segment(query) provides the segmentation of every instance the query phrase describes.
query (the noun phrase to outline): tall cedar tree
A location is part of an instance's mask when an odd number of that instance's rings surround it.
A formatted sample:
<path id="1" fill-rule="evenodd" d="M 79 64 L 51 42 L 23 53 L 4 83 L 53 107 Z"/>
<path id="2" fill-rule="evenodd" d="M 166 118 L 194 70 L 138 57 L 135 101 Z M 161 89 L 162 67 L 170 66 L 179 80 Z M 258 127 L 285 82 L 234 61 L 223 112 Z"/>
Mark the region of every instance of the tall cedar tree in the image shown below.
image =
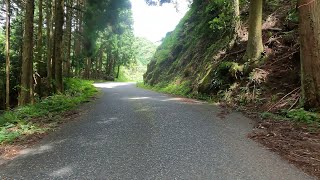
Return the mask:
<path id="1" fill-rule="evenodd" d="M 43 13 L 42 9 L 43 5 L 43 0 L 38 0 L 38 11 L 39 9 L 38 16 L 38 29 L 37 36 L 36 53 L 37 71 L 40 76 L 40 77 L 37 78 L 37 92 L 42 98 L 42 92 L 43 94 L 42 87 L 42 78 L 46 76 L 46 64 L 43 60 L 42 55 L 43 51 L 42 53 L 43 44 L 42 42 L 43 40 L 42 36 L 43 24 Z"/>
<path id="2" fill-rule="evenodd" d="M 72 21 L 72 13 L 73 13 L 72 9 L 73 1 L 71 0 L 67 0 L 66 15 L 66 44 L 67 48 L 66 57 L 66 64 L 65 68 L 66 76 L 69 77 L 70 77 L 71 61 L 71 41 Z"/>
<path id="3" fill-rule="evenodd" d="M 6 0 L 6 109 L 10 109 L 10 0 Z"/>
<path id="4" fill-rule="evenodd" d="M 23 105 L 27 104 L 31 102 L 32 94 L 31 88 L 33 88 L 32 78 L 33 70 L 33 66 L 32 68 L 33 62 L 33 32 L 34 10 L 34 0 L 26 0 L 25 7 L 24 28 L 23 43 L 22 64 L 22 71 L 20 88 L 20 92 L 19 105 Z"/>
<path id="5" fill-rule="evenodd" d="M 302 91 L 303 101 L 306 108 L 313 108 L 320 109 L 320 0 L 313 1 L 309 0 L 299 0 L 298 5 L 300 21 L 300 31 L 301 53 L 301 67 L 302 75 L 301 79 L 302 85 Z"/>
<path id="6" fill-rule="evenodd" d="M 56 0 L 55 3 L 55 21 L 54 42 L 54 55 L 53 60 L 55 64 L 55 87 L 56 92 L 61 93 L 63 92 L 63 78 L 62 69 L 63 55 L 62 51 L 63 43 L 62 39 L 63 35 L 64 13 L 64 0 Z"/>
<path id="7" fill-rule="evenodd" d="M 255 61 L 259 59 L 264 49 L 262 41 L 262 14 L 263 0 L 250 0 L 249 20 L 249 34 L 247 47 L 246 52 L 246 59 L 250 60 L 251 61 Z"/>
<path id="8" fill-rule="evenodd" d="M 53 32 L 52 15 L 52 4 L 51 0 L 46 0 L 46 20 L 47 24 L 46 29 L 46 36 L 47 50 L 46 54 L 47 62 L 47 79 L 51 84 L 52 76 L 52 69 L 51 65 L 52 61 L 52 42 Z"/>

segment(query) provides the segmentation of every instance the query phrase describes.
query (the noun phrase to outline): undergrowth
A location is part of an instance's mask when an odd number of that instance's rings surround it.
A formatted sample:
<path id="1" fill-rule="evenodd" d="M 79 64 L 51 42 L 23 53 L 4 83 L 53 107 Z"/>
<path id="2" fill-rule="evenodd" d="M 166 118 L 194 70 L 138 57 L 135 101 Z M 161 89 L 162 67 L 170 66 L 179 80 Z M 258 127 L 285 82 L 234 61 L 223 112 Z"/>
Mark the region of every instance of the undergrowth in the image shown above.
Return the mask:
<path id="1" fill-rule="evenodd" d="M 185 97 L 198 99 L 200 100 L 204 100 L 209 102 L 213 102 L 214 100 L 212 97 L 206 94 L 200 94 L 202 93 L 195 94 L 191 92 L 190 86 L 188 82 L 184 82 L 180 84 L 176 84 L 172 83 L 168 84 L 169 83 L 161 83 L 154 86 L 149 85 L 142 82 L 138 82 L 137 85 L 137 87 L 141 88 L 155 91 L 165 93 L 181 96 Z"/>
<path id="2" fill-rule="evenodd" d="M 320 127 L 320 117 L 318 113 L 314 112 L 307 111 L 302 108 L 298 108 L 300 109 L 284 110 L 282 110 L 282 112 L 276 114 L 274 113 L 267 112 L 261 113 L 261 118 L 266 119 L 273 118 L 271 119 L 280 120 L 287 120 L 299 123 L 304 123 L 310 125 L 315 125 L 318 127 Z"/>
<path id="3" fill-rule="evenodd" d="M 171 94 L 176 95 L 203 100 L 210 102 L 220 101 L 229 102 L 227 98 L 226 100 L 226 95 L 228 91 L 224 92 L 224 93 L 223 97 L 218 96 L 216 97 L 210 96 L 206 94 L 202 94 L 200 93 L 196 94 L 191 92 L 190 86 L 188 82 L 182 82 L 181 84 L 167 83 L 160 83 L 154 86 L 149 85 L 142 82 L 138 82 L 136 87 L 152 90 L 159 92 Z M 277 120 L 286 120 L 298 123 L 303 123 L 308 124 L 314 126 L 320 127 L 320 117 L 318 113 L 314 112 L 307 111 L 302 108 L 298 108 L 300 109 L 282 110 L 281 112 L 277 113 L 265 112 L 261 113 L 261 118 L 263 119 L 267 119 L 271 118 Z M 238 98 L 239 101 L 244 98 L 238 97 Z"/>
<path id="4" fill-rule="evenodd" d="M 36 133 L 43 133 L 47 131 L 57 123 L 59 114 L 66 111 L 74 108 L 80 104 L 86 101 L 91 97 L 97 92 L 96 88 L 91 84 L 94 82 L 78 79 L 70 78 L 64 80 L 65 92 L 64 94 L 57 94 L 46 98 L 35 104 L 19 107 L 11 111 L 7 111 L 2 115 L 0 117 L 0 144 L 9 143 L 13 141 L 18 137 L 22 135 L 30 135 Z M 36 118 L 42 118 L 51 119 L 47 123 L 46 127 L 39 123 L 31 121 L 31 120 Z"/>

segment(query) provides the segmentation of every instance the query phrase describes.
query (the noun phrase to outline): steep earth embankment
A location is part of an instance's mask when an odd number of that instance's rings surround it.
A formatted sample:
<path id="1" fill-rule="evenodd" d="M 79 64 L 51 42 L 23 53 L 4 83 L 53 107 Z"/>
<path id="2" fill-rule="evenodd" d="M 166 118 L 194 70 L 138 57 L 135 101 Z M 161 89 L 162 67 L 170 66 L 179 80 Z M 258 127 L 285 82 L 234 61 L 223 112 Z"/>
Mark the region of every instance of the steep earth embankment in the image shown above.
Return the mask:
<path id="1" fill-rule="evenodd" d="M 151 63 L 148 65 L 148 69 L 144 76 L 145 82 L 153 86 L 157 85 L 163 87 L 171 85 L 181 87 L 187 89 L 186 92 L 196 92 L 199 85 L 205 75 L 212 70 L 212 66 L 218 62 L 220 50 L 224 48 L 229 42 L 231 31 L 226 27 L 231 25 L 231 23 L 225 23 L 222 28 L 216 29 L 210 28 L 210 22 L 216 17 L 223 13 L 224 7 L 218 7 L 210 6 L 205 2 L 201 2 L 197 3 L 195 0 L 190 10 L 182 20 L 173 32 L 168 33 L 163 42 L 158 48 Z"/>
<path id="2" fill-rule="evenodd" d="M 295 9 L 295 2 L 285 0 L 274 2 L 266 2 L 264 11 L 263 34 L 263 39 L 265 46 L 264 56 L 260 63 L 254 68 L 248 67 L 246 60 L 243 57 L 245 53 L 247 37 L 248 8 L 246 4 L 241 5 L 241 28 L 237 31 L 238 37 L 234 44 L 232 41 L 235 34 L 232 25 L 232 13 L 228 13 L 230 8 L 219 2 L 198 1 L 194 1 L 189 12 L 181 21 L 174 31 L 167 34 L 161 45 L 157 50 L 144 76 L 144 81 L 146 84 L 160 88 L 173 87 L 185 94 L 206 94 L 211 95 L 228 102 L 232 101 L 242 105 L 254 102 L 260 104 L 264 104 L 261 109 L 266 109 L 272 105 L 284 95 L 292 91 L 300 85 L 299 69 L 299 45 L 297 42 L 297 17 Z M 290 107 L 295 101 L 297 97 L 294 97 L 285 105 Z M 273 94 L 272 101 L 266 100 L 266 97 L 271 97 Z M 276 110 L 278 106 L 271 108 Z"/>

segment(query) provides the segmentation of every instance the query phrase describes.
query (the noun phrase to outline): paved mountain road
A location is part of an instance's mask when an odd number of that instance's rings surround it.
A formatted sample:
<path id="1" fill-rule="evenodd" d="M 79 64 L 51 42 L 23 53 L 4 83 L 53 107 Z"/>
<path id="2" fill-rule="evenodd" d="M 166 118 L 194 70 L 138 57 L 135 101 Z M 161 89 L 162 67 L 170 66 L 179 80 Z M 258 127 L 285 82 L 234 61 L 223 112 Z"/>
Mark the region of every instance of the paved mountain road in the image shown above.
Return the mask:
<path id="1" fill-rule="evenodd" d="M 254 122 L 237 113 L 232 113 L 223 118 L 218 117 L 221 109 L 213 105 L 192 100 L 174 97 L 137 88 L 131 83 L 102 83 L 96 85 L 102 88 L 103 94 L 79 120 L 67 124 L 57 131 L 51 134 L 34 147 L 23 151 L 19 157 L 5 165 L 0 166 L 0 179 L 133 179 L 215 179 L 232 180 L 236 179 L 267 180 L 278 180 L 313 179 L 308 176 L 273 153 L 266 150 L 258 144 L 245 137 L 251 130 Z"/>

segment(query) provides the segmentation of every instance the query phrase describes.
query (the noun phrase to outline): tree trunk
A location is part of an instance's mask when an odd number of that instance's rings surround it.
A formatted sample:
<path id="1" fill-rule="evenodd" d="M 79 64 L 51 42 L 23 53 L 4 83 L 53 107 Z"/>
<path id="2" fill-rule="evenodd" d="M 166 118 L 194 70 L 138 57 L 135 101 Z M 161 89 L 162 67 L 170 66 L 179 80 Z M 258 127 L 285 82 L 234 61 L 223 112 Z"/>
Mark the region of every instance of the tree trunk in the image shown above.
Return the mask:
<path id="1" fill-rule="evenodd" d="M 301 76 L 302 88 L 302 99 L 306 108 L 313 108 L 320 109 L 320 9 L 320 1 L 299 0 L 298 4 L 300 23 L 300 33 L 301 55 L 301 70 L 302 78 Z"/>
<path id="2" fill-rule="evenodd" d="M 53 35 L 53 29 L 52 14 L 53 16 L 52 4 L 51 0 L 46 0 L 46 10 L 47 32 L 46 37 L 47 35 L 47 79 L 49 84 L 49 88 L 51 87 L 52 75 L 52 53 L 53 45 L 52 47 L 53 39 L 52 41 Z"/>
<path id="3" fill-rule="evenodd" d="M 119 78 L 120 70 L 120 65 L 118 65 L 117 68 L 117 73 L 116 78 Z"/>
<path id="4" fill-rule="evenodd" d="M 77 37 L 74 43 L 75 45 L 75 57 L 76 59 L 75 66 L 76 64 L 75 71 L 76 76 L 80 77 L 80 62 L 81 58 L 80 55 L 81 49 L 81 45 L 82 39 L 81 41 L 82 24 L 82 13 L 79 11 L 77 11 L 77 21 L 76 19 L 77 24 L 76 31 Z M 82 7 L 80 1 L 81 0 L 77 0 L 77 8 L 81 9 Z"/>
<path id="5" fill-rule="evenodd" d="M 6 0 L 6 99 L 6 109 L 9 110 L 10 108 L 10 8 L 10 0 Z"/>
<path id="6" fill-rule="evenodd" d="M 233 17 L 234 15 L 233 22 L 233 29 L 234 27 L 232 34 L 233 32 L 233 36 L 229 44 L 229 48 L 231 49 L 234 45 L 239 34 L 240 26 L 241 28 L 240 13 L 240 9 L 239 0 L 233 0 L 232 4 L 233 6 Z"/>
<path id="7" fill-rule="evenodd" d="M 51 29 L 51 42 L 52 40 L 51 44 L 52 48 L 51 46 L 52 53 L 51 51 L 51 78 L 54 79 L 55 79 L 55 58 L 54 60 L 55 54 L 55 24 L 56 8 L 55 9 L 56 5 L 56 0 L 52 0 L 52 4 L 51 17 L 51 24 L 52 22 Z M 55 90 L 55 83 L 52 83 L 55 81 L 51 81 L 51 86 L 54 86 L 53 89 L 54 90 Z"/>
<path id="8" fill-rule="evenodd" d="M 63 11 L 64 5 L 64 0 L 56 0 L 55 7 L 55 31 L 54 35 L 55 43 L 54 57 L 55 67 L 55 84 L 56 92 L 61 93 L 63 92 L 63 84 L 62 67 L 63 55 L 62 51 L 63 43 L 62 39 L 63 35 L 64 14 L 64 9 Z"/>
<path id="9" fill-rule="evenodd" d="M 87 57 L 86 59 L 85 68 L 85 77 L 86 79 L 90 79 L 91 77 L 91 64 L 92 62 L 91 57 Z"/>
<path id="10" fill-rule="evenodd" d="M 51 2 L 50 0 L 46 0 L 46 23 L 47 21 L 46 30 L 46 37 L 47 49 L 46 53 L 47 57 L 47 77 L 49 82 L 49 77 L 51 80 L 51 47 L 51 39 L 50 35 L 51 33 L 51 29 L 50 27 L 52 23 L 51 22 L 50 13 L 51 15 Z"/>
<path id="11" fill-rule="evenodd" d="M 118 58 L 115 58 L 117 57 L 113 58 L 112 69 L 112 74 L 114 78 L 115 69 L 116 67 L 116 59 Z"/>
<path id="12" fill-rule="evenodd" d="M 31 99 L 30 94 L 32 86 L 30 82 L 31 82 L 32 77 L 33 53 L 33 30 L 34 8 L 34 0 L 26 0 L 26 4 L 24 22 L 24 26 L 23 47 L 22 64 L 21 87 L 20 92 L 19 105 L 24 105 L 31 102 L 30 101 Z"/>
<path id="13" fill-rule="evenodd" d="M 39 15 L 38 24 L 37 44 L 37 53 L 36 57 L 37 63 L 37 71 L 40 76 L 40 77 L 37 78 L 37 91 L 40 97 L 42 97 L 42 81 L 41 83 L 42 78 L 46 76 L 46 65 L 42 58 L 42 38 L 43 14 L 42 12 L 43 2 L 44 1 L 40 0 L 38 2 Z"/>
<path id="14" fill-rule="evenodd" d="M 107 75 L 109 76 L 113 76 L 113 71 L 112 73 L 113 67 L 113 63 L 114 59 L 113 61 L 114 57 L 110 52 L 108 60 L 108 68 Z"/>
<path id="15" fill-rule="evenodd" d="M 238 32 L 240 28 L 241 21 L 240 20 L 240 7 L 239 0 L 233 0 L 233 4 L 234 18 L 234 28 L 236 33 L 238 33 Z"/>
<path id="16" fill-rule="evenodd" d="M 247 47 L 246 52 L 246 59 L 253 62 L 259 60 L 264 49 L 262 41 L 262 12 L 263 0 L 251 0 L 250 3 L 249 22 L 249 34 Z"/>
<path id="17" fill-rule="evenodd" d="M 102 67 L 103 55 L 103 51 L 101 48 L 100 53 L 99 59 L 98 72 L 98 79 L 101 79 L 102 77 Z"/>
<path id="18" fill-rule="evenodd" d="M 37 69 L 41 77 L 44 77 L 46 73 L 45 67 L 45 63 L 42 60 L 42 36 L 43 16 L 42 9 L 43 5 L 43 1 L 41 0 L 39 0 L 38 3 L 39 3 L 38 7 L 39 11 L 38 30 L 37 39 L 37 54 L 36 58 L 38 62 L 38 66 Z"/>
<path id="19" fill-rule="evenodd" d="M 66 64 L 66 76 L 69 77 L 70 77 L 71 61 L 71 42 L 72 20 L 72 8 L 71 8 L 73 4 L 72 0 L 67 0 L 67 4 L 66 24 L 66 35 L 67 40 L 66 47 L 67 45 Z"/>

